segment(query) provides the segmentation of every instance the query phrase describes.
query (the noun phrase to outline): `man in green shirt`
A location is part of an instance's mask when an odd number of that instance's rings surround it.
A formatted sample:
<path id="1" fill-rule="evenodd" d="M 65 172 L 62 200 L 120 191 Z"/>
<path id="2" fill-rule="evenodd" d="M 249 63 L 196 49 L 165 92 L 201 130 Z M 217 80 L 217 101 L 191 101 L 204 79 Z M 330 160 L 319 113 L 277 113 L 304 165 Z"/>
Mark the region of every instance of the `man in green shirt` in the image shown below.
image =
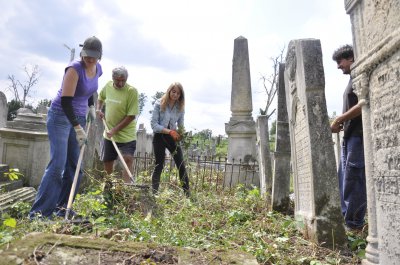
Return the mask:
<path id="1" fill-rule="evenodd" d="M 125 162 L 130 170 L 132 167 L 133 159 L 136 146 L 136 122 L 135 117 L 137 117 L 139 111 L 138 104 L 138 91 L 132 86 L 126 83 L 128 76 L 128 72 L 125 67 L 121 66 L 112 70 L 112 81 L 110 81 L 104 86 L 99 94 L 96 113 L 102 120 L 104 117 L 108 128 L 103 132 L 104 142 L 102 148 L 101 160 L 104 162 L 104 168 L 108 175 L 113 172 L 114 161 L 118 158 L 118 154 L 114 147 L 112 140 L 115 142 L 123 157 Z M 124 183 L 131 183 L 131 178 L 124 168 L 123 175 Z M 101 111 L 104 105 L 106 106 L 105 114 Z"/>

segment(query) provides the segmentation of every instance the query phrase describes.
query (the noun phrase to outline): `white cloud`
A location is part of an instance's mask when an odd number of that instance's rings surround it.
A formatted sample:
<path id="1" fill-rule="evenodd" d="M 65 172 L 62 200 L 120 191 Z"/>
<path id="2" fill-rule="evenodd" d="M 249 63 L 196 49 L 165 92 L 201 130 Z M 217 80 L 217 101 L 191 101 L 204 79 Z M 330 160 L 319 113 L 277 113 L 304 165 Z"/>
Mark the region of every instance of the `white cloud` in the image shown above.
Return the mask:
<path id="1" fill-rule="evenodd" d="M 321 40 L 324 58 L 328 112 L 341 110 L 341 96 L 348 79 L 337 70 L 335 64 L 330 58 L 334 49 L 343 44 L 351 42 L 350 23 L 342 2 L 313 0 L 297 1 L 248 0 L 218 1 L 214 0 L 194 1 L 171 0 L 167 1 L 152 1 L 118 0 L 111 2 L 102 0 L 80 1 L 76 0 L 54 1 L 49 0 L 31 1 L 16 0 L 2 2 L 2 16 L 0 20 L 0 60 L 7 63 L 0 66 L 0 87 L 2 91 L 7 87 L 7 74 L 17 74 L 24 63 L 38 64 L 43 74 L 38 84 L 37 98 L 52 98 L 60 87 L 64 69 L 69 59 L 69 52 L 62 44 L 75 48 L 79 56 L 79 45 L 87 36 L 96 35 L 103 41 L 104 55 L 101 62 L 104 74 L 100 81 L 100 88 L 111 78 L 111 70 L 116 66 L 125 65 L 130 73 L 129 82 L 150 98 L 157 91 L 165 91 L 171 82 L 179 81 L 183 84 L 187 97 L 186 124 L 187 129 L 211 129 L 214 134 L 224 134 L 224 124 L 230 120 L 230 99 L 232 76 L 232 62 L 234 39 L 242 35 L 248 39 L 253 98 L 254 119 L 266 99 L 260 78 L 261 74 L 266 75 L 270 74 L 271 66 L 270 58 L 277 55 L 284 46 L 292 39 L 313 37 Z M 139 120 L 150 131 L 148 111 L 151 107 L 149 102 Z"/>

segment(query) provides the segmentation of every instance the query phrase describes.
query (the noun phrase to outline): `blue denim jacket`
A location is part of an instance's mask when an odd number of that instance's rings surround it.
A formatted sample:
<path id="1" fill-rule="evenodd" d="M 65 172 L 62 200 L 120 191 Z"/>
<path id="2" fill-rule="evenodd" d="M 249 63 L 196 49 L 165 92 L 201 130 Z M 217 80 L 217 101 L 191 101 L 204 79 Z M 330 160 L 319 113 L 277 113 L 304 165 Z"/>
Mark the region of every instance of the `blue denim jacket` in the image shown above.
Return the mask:
<path id="1" fill-rule="evenodd" d="M 169 129 L 173 130 L 177 130 L 177 126 L 179 127 L 183 127 L 184 125 L 184 111 L 179 111 L 177 104 L 175 104 L 171 109 L 167 104 L 166 110 L 162 112 L 160 105 L 160 100 L 157 100 L 154 106 L 154 109 L 152 113 L 151 124 L 152 129 L 154 133 L 160 133 L 164 128 L 168 128 L 168 124 L 169 125 Z"/>

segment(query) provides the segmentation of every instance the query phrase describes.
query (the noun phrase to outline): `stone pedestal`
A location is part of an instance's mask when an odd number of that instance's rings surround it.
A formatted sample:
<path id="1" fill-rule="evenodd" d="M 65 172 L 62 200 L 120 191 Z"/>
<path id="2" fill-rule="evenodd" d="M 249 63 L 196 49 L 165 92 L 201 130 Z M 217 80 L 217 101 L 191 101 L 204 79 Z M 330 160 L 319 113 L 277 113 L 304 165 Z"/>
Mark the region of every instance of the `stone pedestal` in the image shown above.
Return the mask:
<path id="1" fill-rule="evenodd" d="M 49 160 L 49 148 L 46 124 L 42 116 L 31 113 L 25 110 L 23 110 L 18 112 L 16 120 L 7 122 L 7 123 L 5 128 L 0 128 L 0 160 L 4 163 L 8 164 L 11 168 L 18 168 L 23 175 L 25 184 L 35 187 L 39 185 L 44 171 Z"/>
<path id="2" fill-rule="evenodd" d="M 248 44 L 247 39 L 241 36 L 234 40 L 234 49 L 232 71 L 231 111 L 232 115 L 229 122 L 225 124 L 225 130 L 228 136 L 228 163 L 236 162 L 234 163 L 239 163 L 239 161 L 246 164 L 256 160 L 256 136 L 255 123 L 251 115 L 252 111 L 252 104 L 251 85 L 249 61 Z M 230 170 L 234 172 L 227 172 L 227 176 L 232 176 L 232 179 L 226 179 L 230 184 L 234 185 L 238 183 L 243 183 L 243 181 L 249 179 L 241 168 L 233 166 L 226 170 Z M 255 181 L 259 186 L 259 178 L 258 173 Z"/>

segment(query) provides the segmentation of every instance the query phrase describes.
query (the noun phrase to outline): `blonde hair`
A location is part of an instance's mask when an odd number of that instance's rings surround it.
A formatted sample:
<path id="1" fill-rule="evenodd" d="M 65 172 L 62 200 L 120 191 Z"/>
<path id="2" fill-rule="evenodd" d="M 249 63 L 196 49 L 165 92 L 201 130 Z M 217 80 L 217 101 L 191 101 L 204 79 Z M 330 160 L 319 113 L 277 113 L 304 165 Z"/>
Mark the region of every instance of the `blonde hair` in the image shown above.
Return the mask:
<path id="1" fill-rule="evenodd" d="M 164 111 L 166 110 L 166 106 L 167 106 L 170 100 L 170 93 L 173 88 L 176 88 L 180 90 L 180 96 L 178 100 L 177 101 L 180 113 L 181 112 L 184 110 L 185 99 L 183 87 L 181 83 L 177 82 L 173 82 L 168 88 L 166 92 L 162 97 L 160 103 L 161 110 Z"/>

